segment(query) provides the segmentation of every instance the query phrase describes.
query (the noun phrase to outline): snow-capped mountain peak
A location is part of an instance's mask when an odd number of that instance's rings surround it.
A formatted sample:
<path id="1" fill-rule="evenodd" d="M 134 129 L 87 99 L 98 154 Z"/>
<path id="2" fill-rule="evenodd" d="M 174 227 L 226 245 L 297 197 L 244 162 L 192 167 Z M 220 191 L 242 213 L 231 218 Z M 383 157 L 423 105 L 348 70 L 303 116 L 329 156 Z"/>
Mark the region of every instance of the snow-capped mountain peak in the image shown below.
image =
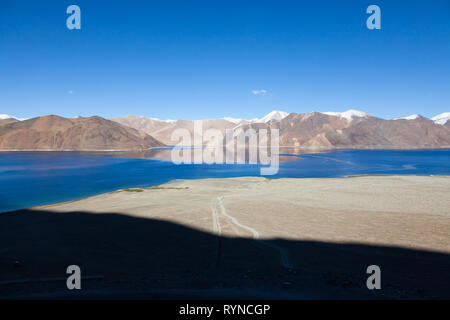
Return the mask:
<path id="1" fill-rule="evenodd" d="M 256 122 L 262 123 L 266 123 L 272 120 L 280 121 L 289 115 L 289 113 L 287 112 L 276 110 L 274 110 L 262 118 L 255 121 Z"/>
<path id="2" fill-rule="evenodd" d="M 289 113 L 287 112 L 282 111 L 278 110 L 274 110 L 269 113 L 265 116 L 261 118 L 248 119 L 225 117 L 223 119 L 233 123 L 238 124 L 236 128 L 244 124 L 251 123 L 266 123 L 272 120 L 280 121 L 289 115 Z"/>
<path id="3" fill-rule="evenodd" d="M 408 116 L 392 119 L 395 120 L 415 120 L 420 118 L 424 118 L 420 115 L 416 114 L 413 114 Z"/>
<path id="4" fill-rule="evenodd" d="M 176 120 L 170 119 L 164 120 L 162 120 L 158 118 L 148 118 L 155 121 L 156 121 L 168 123 L 174 123 L 178 121 Z M 139 117 L 143 118 L 146 116 L 141 116 Z"/>
<path id="5" fill-rule="evenodd" d="M 6 114 L 0 114 L 0 120 L 10 119 L 14 119 L 20 121 L 26 120 L 26 118 L 19 118 Z"/>
<path id="6" fill-rule="evenodd" d="M 224 117 L 223 119 L 230 122 L 237 124 L 242 122 L 249 121 L 241 118 L 240 118 Z"/>
<path id="7" fill-rule="evenodd" d="M 323 114 L 325 114 L 339 117 L 351 120 L 351 119 L 356 118 L 362 118 L 367 117 L 370 115 L 366 113 L 367 112 L 356 110 L 351 109 L 344 112 L 323 112 Z"/>
<path id="8" fill-rule="evenodd" d="M 437 124 L 444 125 L 450 120 L 450 112 L 444 112 L 446 113 L 442 113 L 430 119 L 433 121 Z"/>

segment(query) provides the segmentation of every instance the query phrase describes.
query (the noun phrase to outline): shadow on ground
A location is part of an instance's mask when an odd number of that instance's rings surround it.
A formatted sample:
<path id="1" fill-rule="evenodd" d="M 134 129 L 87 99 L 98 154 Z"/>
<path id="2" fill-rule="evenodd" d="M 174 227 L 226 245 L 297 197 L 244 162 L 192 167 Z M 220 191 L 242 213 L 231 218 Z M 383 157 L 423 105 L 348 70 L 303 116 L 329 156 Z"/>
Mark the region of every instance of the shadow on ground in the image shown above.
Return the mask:
<path id="1" fill-rule="evenodd" d="M 286 249 L 295 268 L 288 270 L 283 267 L 277 251 L 252 239 L 219 237 L 210 233 L 165 221 L 132 217 L 119 214 L 94 214 L 86 212 L 58 213 L 34 210 L 23 210 L 0 215 L 0 297 L 33 298 L 142 298 L 159 299 L 182 298 L 209 298 L 328 299 L 427 298 L 450 298 L 450 255 L 439 253 L 391 247 L 381 247 L 358 244 L 345 244 L 275 239 L 268 241 Z M 82 290 L 75 292 L 66 289 L 66 267 L 74 264 L 80 266 L 82 271 Z M 366 267 L 374 264 L 381 266 L 381 290 L 368 290 L 366 286 Z"/>

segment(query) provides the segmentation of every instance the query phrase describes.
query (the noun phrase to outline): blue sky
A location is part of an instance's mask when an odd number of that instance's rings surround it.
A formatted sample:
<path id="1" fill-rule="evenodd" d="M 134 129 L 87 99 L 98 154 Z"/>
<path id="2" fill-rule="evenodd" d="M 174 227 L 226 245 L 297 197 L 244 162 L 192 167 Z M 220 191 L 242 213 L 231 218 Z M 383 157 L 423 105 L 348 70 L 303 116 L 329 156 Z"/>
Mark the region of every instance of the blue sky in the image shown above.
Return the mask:
<path id="1" fill-rule="evenodd" d="M 362 110 L 376 116 L 391 118 L 417 113 L 430 117 L 450 110 L 450 1 L 357 1 L 353 0 L 335 1 L 263 1 L 232 0 L 182 1 L 97 1 L 93 0 L 45 1 L 0 0 L 0 112 L 22 117 L 55 114 L 68 117 L 98 115 L 108 118 L 134 114 L 167 119 L 196 119 L 228 116 L 247 118 L 261 117 L 275 108 L 291 112 Z M 81 30 L 67 30 L 66 25 L 66 7 L 76 3 L 81 9 Z M 367 30 L 366 25 L 366 7 L 376 3 L 381 9 L 381 30 Z M 253 94 L 253 90 L 265 90 L 265 93 Z"/>

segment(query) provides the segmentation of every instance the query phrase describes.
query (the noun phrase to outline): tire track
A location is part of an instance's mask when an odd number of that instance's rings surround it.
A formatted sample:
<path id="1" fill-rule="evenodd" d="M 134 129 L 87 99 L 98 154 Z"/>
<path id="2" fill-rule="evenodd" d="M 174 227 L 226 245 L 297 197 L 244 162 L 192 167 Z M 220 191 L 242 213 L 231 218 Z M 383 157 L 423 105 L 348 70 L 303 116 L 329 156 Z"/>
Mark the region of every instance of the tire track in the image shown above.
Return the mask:
<path id="1" fill-rule="evenodd" d="M 286 250 L 283 248 L 273 243 L 269 242 L 265 240 L 260 240 L 259 232 L 252 228 L 241 223 L 234 217 L 228 214 L 224 205 L 223 201 L 224 197 L 221 196 L 216 199 L 220 208 L 221 213 L 226 217 L 230 219 L 235 225 L 252 233 L 253 239 L 258 241 L 261 244 L 274 249 L 279 252 L 282 266 L 288 269 L 293 269 L 293 265 Z M 214 205 L 213 214 L 215 214 L 217 220 L 219 219 L 216 209 Z"/>
<path id="2" fill-rule="evenodd" d="M 213 231 L 217 238 L 217 244 L 214 249 L 213 254 L 212 260 L 211 269 L 217 269 L 220 261 L 222 243 L 221 236 L 221 229 L 220 222 L 215 202 L 215 199 L 212 199 L 210 204 L 212 213 L 213 229 Z"/>
<path id="3" fill-rule="evenodd" d="M 221 213 L 228 218 L 236 225 L 252 233 L 255 240 L 258 240 L 259 238 L 259 233 L 254 229 L 245 225 L 241 224 L 237 219 L 233 217 L 228 214 L 227 213 L 223 203 L 223 196 L 217 198 L 219 206 L 221 210 Z"/>
<path id="4" fill-rule="evenodd" d="M 212 217 L 213 225 L 213 230 L 216 235 L 219 236 L 221 235 L 221 228 L 219 219 L 214 199 L 212 199 L 211 202 Z"/>

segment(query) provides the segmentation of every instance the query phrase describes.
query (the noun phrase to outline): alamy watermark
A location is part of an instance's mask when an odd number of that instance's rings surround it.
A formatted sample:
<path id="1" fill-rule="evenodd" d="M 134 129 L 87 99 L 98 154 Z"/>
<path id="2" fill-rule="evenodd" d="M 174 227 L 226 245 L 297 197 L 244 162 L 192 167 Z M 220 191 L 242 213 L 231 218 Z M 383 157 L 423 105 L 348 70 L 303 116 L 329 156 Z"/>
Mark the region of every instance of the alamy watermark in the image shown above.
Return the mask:
<path id="1" fill-rule="evenodd" d="M 71 265 L 67 267 L 66 272 L 66 273 L 70 275 L 67 279 L 66 284 L 67 288 L 70 290 L 81 290 L 81 270 L 79 266 L 77 265 Z"/>
<path id="2" fill-rule="evenodd" d="M 371 265 L 367 267 L 366 272 L 366 273 L 371 275 L 367 278 L 366 285 L 369 290 L 377 289 L 381 289 L 381 270 L 379 266 L 377 265 Z"/>
<path id="3" fill-rule="evenodd" d="M 81 10 L 79 6 L 74 4 L 67 6 L 66 13 L 71 15 L 66 19 L 66 25 L 69 30 L 77 29 L 77 30 L 81 29 Z M 369 30 L 377 29 L 377 30 L 381 29 L 381 8 L 377 5 L 369 5 L 366 10 L 366 13 L 371 15 L 366 19 L 366 25 Z M 265 94 L 266 90 L 253 90 L 254 94 Z"/>
<path id="4" fill-rule="evenodd" d="M 193 135 L 188 129 L 182 128 L 174 130 L 171 136 L 172 141 L 179 143 L 172 149 L 171 156 L 172 162 L 176 164 L 227 164 L 240 163 L 261 164 L 260 175 L 275 175 L 279 169 L 279 129 L 264 129 L 242 128 L 221 130 L 212 128 L 203 131 L 203 125 L 202 121 L 194 121 Z"/>
<path id="5" fill-rule="evenodd" d="M 77 30 L 81 29 L 81 10 L 79 6 L 75 5 L 71 5 L 67 7 L 66 13 L 71 15 L 67 18 L 66 23 L 66 25 L 69 30 L 77 29 Z"/>
<path id="6" fill-rule="evenodd" d="M 367 14 L 371 14 L 367 19 L 366 21 L 366 25 L 369 30 L 371 30 L 375 29 L 380 30 L 381 28 L 381 10 L 379 6 L 375 5 L 371 5 L 367 8 L 366 12 Z"/>

